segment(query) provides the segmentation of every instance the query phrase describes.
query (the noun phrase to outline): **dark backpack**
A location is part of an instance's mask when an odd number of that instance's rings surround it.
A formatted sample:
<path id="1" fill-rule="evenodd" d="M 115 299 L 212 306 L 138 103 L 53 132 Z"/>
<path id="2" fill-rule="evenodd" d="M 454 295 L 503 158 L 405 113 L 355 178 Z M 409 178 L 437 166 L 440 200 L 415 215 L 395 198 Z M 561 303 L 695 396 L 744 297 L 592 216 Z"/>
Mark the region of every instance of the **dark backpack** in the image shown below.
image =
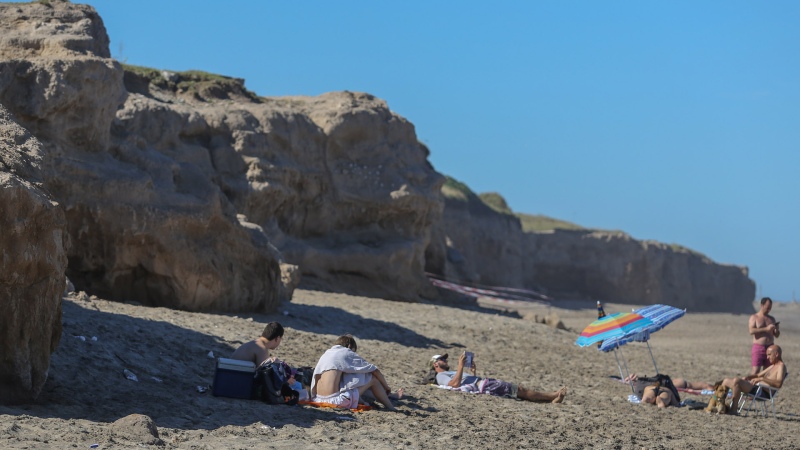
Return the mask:
<path id="1" fill-rule="evenodd" d="M 253 398 L 258 399 L 270 404 L 279 404 L 296 405 L 299 399 L 299 393 L 290 388 L 287 382 L 291 370 L 289 366 L 281 361 L 276 361 L 261 365 L 256 371 L 254 378 Z"/>
<path id="2" fill-rule="evenodd" d="M 295 380 L 301 383 L 303 387 L 308 387 L 312 384 L 314 368 L 306 366 L 307 367 L 302 367 L 295 369 Z"/>

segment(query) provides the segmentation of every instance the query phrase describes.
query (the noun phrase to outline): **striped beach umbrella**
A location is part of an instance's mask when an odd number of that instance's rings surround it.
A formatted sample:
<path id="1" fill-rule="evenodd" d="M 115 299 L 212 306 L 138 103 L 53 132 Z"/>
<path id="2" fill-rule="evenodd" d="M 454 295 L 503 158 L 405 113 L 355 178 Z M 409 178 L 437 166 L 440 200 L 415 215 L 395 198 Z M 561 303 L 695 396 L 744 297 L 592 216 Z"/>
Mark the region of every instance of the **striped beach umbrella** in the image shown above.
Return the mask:
<path id="1" fill-rule="evenodd" d="M 686 311 L 669 305 L 655 304 L 635 310 L 634 313 L 638 314 L 651 320 L 652 324 L 636 332 L 610 338 L 604 341 L 599 348 L 601 351 L 608 352 L 617 349 L 631 341 L 643 342 L 647 343 L 648 350 L 657 373 L 658 369 L 656 363 L 649 345 L 650 334 L 660 330 L 670 323 L 685 315 Z"/>
<path id="2" fill-rule="evenodd" d="M 641 308 L 633 312 L 651 320 L 654 323 L 635 333 L 610 338 L 604 341 L 599 349 L 606 352 L 632 341 L 642 342 L 646 342 L 650 339 L 650 334 L 660 330 L 670 323 L 685 315 L 686 310 L 677 308 L 667 305 L 657 304 Z"/>
<path id="3" fill-rule="evenodd" d="M 654 324 L 651 320 L 637 313 L 614 313 L 601 318 L 593 322 L 582 331 L 575 343 L 581 347 L 585 347 L 598 342 L 634 334 Z"/>

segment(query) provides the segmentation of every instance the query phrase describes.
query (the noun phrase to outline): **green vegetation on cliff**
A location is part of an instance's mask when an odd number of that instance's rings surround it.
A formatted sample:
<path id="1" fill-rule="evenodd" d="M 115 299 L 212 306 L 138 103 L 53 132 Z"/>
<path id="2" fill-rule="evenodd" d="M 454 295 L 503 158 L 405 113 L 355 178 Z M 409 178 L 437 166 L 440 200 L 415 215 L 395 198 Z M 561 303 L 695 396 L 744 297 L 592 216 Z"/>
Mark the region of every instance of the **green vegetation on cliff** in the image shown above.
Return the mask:
<path id="1" fill-rule="evenodd" d="M 190 95 L 199 100 L 220 99 L 226 98 L 230 95 L 237 95 L 245 97 L 253 101 L 260 102 L 258 96 L 244 88 L 244 80 L 197 70 L 191 70 L 179 72 L 164 71 L 147 67 L 122 64 L 124 71 L 134 75 L 141 79 L 162 89 L 167 89 L 182 95 Z"/>
<path id="2" fill-rule="evenodd" d="M 472 197 L 482 202 L 487 206 L 499 214 L 512 215 L 519 218 L 523 232 L 533 232 L 553 230 L 557 229 L 578 230 L 586 229 L 576 224 L 542 215 L 533 215 L 513 212 L 503 197 L 499 193 L 493 192 L 484 193 L 477 195 L 464 183 L 457 180 L 449 176 L 445 175 L 446 180 L 441 191 L 444 197 L 450 199 L 467 202 Z"/>
<path id="3" fill-rule="evenodd" d="M 585 230 L 586 228 L 576 224 L 542 215 L 532 215 L 520 213 L 514 213 L 520 220 L 523 232 L 528 232 L 545 231 L 558 229 L 575 230 Z"/>
<path id="4" fill-rule="evenodd" d="M 467 201 L 471 196 L 476 198 L 476 194 L 465 184 L 449 176 L 445 175 L 445 182 L 442 187 L 441 191 L 443 196 L 446 198 L 462 201 Z"/>

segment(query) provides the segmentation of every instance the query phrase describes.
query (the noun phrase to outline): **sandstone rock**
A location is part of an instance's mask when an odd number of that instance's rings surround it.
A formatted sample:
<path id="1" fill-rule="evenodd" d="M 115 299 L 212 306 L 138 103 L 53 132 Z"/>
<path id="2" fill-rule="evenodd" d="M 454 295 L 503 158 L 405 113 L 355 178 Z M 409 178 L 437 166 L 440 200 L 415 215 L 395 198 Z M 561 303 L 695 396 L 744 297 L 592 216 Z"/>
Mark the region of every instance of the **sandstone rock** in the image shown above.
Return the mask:
<path id="1" fill-rule="evenodd" d="M 434 229 L 432 242 L 427 251 L 427 271 L 443 275 L 449 280 L 530 289 L 544 292 L 551 296 L 596 299 L 606 302 L 637 304 L 665 304 L 696 311 L 752 312 L 750 304 L 755 294 L 755 284 L 749 279 L 747 268 L 716 263 L 697 252 L 652 241 L 638 241 L 623 233 L 582 230 L 560 230 L 545 232 L 523 232 L 515 215 L 494 211 L 466 187 L 456 182 L 449 182 L 443 189 L 446 199 L 442 223 Z"/>
<path id="2" fill-rule="evenodd" d="M 69 252 L 69 275 L 76 288 L 109 298 L 191 310 L 251 311 L 268 312 L 277 307 L 280 276 L 278 261 L 263 232 L 254 232 L 238 222 L 235 209 L 215 183 L 209 155 L 195 145 L 159 142 L 163 147 L 148 146 L 138 134 L 159 136 L 158 130 L 171 131 L 169 118 L 182 119 L 182 115 L 157 107 L 143 129 L 127 135 L 111 134 L 116 111 L 128 95 L 123 84 L 123 68 L 108 57 L 108 39 L 101 20 L 91 7 L 53 1 L 49 7 L 41 4 L 0 5 L 0 28 L 9 32 L 0 39 L 0 118 L 17 122 L 45 145 L 27 148 L 22 135 L 14 137 L 16 147 L 0 149 L 0 162 L 14 165 L 21 175 L 27 168 L 15 161 L 19 146 L 40 159 L 41 172 L 20 176 L 34 177 L 63 205 L 72 242 Z M 190 131 L 204 124 L 188 121 Z"/>
<path id="3" fill-rule="evenodd" d="M 301 278 L 299 267 L 291 264 L 282 263 L 280 264 L 281 276 L 281 283 L 280 300 L 281 302 L 290 301 L 294 291 L 299 285 Z"/>
<path id="4" fill-rule="evenodd" d="M 4 249 L 0 255 L 0 403 L 26 402 L 37 398 L 47 378 L 51 353 L 56 349 L 61 335 L 61 295 L 65 285 L 64 272 L 67 264 L 65 223 L 63 210 L 34 185 L 6 172 L 0 172 L 0 248 Z"/>
<path id="5" fill-rule="evenodd" d="M 755 290 L 744 268 L 719 265 L 695 254 L 657 244 L 593 234 L 524 233 L 515 215 L 492 210 L 471 192 L 441 198 L 442 177 L 429 165 L 427 148 L 418 142 L 412 123 L 392 112 L 384 101 L 364 93 L 341 92 L 312 97 L 260 98 L 245 89 L 243 79 L 141 68 L 127 68 L 109 58 L 108 35 L 94 8 L 53 0 L 46 4 L 0 4 L 0 123 L 18 123 L 23 130 L 0 136 L 16 150 L 0 150 L 0 168 L 39 185 L 64 207 L 70 240 L 68 275 L 77 288 L 103 297 L 192 310 L 271 311 L 292 292 L 298 273 L 308 286 L 401 300 L 442 297 L 423 276 L 426 270 L 456 280 L 551 291 L 616 302 L 646 303 L 661 302 L 703 310 L 740 310 Z M 281 270 L 282 263 L 298 266 L 298 270 Z"/>
<path id="6" fill-rule="evenodd" d="M 634 304 L 666 304 L 695 311 L 751 312 L 751 302 L 755 295 L 755 284 L 748 277 L 748 270 L 744 267 L 715 263 L 703 255 L 688 249 L 651 241 L 638 241 L 623 233 L 615 232 L 557 230 L 549 233 L 530 233 L 525 235 L 525 247 L 531 257 L 525 260 L 526 282 L 545 287 L 548 291 L 611 302 Z"/>
<path id="7" fill-rule="evenodd" d="M 126 440 L 130 443 L 138 445 L 163 445 L 163 441 L 160 439 L 158 430 L 154 421 L 148 416 L 140 414 L 132 414 L 121 418 L 114 422 L 109 426 L 114 438 Z"/>

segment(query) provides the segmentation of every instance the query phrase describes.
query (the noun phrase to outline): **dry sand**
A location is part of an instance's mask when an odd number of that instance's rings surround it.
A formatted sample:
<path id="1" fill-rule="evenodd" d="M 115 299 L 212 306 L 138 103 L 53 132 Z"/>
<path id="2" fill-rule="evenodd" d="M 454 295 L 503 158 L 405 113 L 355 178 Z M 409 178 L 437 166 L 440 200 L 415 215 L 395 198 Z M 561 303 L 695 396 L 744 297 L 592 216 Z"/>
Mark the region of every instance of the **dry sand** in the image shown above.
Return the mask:
<path id="1" fill-rule="evenodd" d="M 51 361 L 50 377 L 37 404 L 0 407 L 0 448 L 60 449 L 69 448 L 170 448 L 193 449 L 244 448 L 608 448 L 621 449 L 664 448 L 800 448 L 798 386 L 793 377 L 798 368 L 800 307 L 776 304 L 773 313 L 781 322 L 784 358 L 791 375 L 777 399 L 778 419 L 709 415 L 703 411 L 628 403 L 629 387 L 608 378 L 618 372 L 613 355 L 573 345 L 579 331 L 597 317 L 593 303 L 562 301 L 551 307 L 537 305 L 521 308 L 520 313 L 558 314 L 571 331 L 558 330 L 520 318 L 511 306 L 484 301 L 479 308 L 400 303 L 338 294 L 298 290 L 293 301 L 273 315 L 239 315 L 190 313 L 73 296 L 64 299 L 63 338 Z M 392 388 L 406 388 L 397 413 L 377 409 L 361 413 L 300 407 L 272 406 L 256 401 L 228 399 L 196 392 L 195 387 L 212 383 L 214 360 L 207 355 L 228 356 L 238 345 L 259 335 L 266 321 L 282 321 L 288 332 L 275 354 L 295 366 L 312 365 L 340 334 L 350 332 L 358 338 L 360 354 L 381 368 Z M 710 381 L 749 371 L 749 340 L 746 315 L 690 313 L 652 336 L 651 345 L 660 371 L 672 375 Z M 539 404 L 482 395 L 464 394 L 418 384 L 430 355 L 446 351 L 455 356 L 465 348 L 475 352 L 479 375 L 517 382 L 538 390 L 554 390 L 565 384 L 570 391 L 563 405 Z M 624 349 L 631 369 L 641 373 L 654 374 L 647 348 L 633 342 Z M 130 414 L 143 414 L 154 420 L 161 443 L 147 433 L 145 418 Z M 629 305 L 608 305 L 606 312 L 629 310 Z M 127 367 L 140 381 L 129 381 L 122 373 Z"/>

